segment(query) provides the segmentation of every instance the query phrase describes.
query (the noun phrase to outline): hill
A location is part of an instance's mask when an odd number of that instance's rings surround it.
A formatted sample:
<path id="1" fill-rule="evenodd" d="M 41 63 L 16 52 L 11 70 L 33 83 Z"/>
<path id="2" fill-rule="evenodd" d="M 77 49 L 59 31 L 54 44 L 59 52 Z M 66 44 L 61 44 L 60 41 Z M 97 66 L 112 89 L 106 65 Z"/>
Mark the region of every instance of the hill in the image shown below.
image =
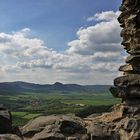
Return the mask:
<path id="1" fill-rule="evenodd" d="M 16 94 L 17 93 L 27 92 L 38 93 L 64 93 L 62 94 L 68 93 L 72 93 L 76 92 L 81 93 L 88 93 L 86 92 L 90 93 L 94 92 L 98 93 L 103 92 L 107 92 L 110 86 L 111 85 L 86 85 L 70 84 L 64 84 L 57 82 L 51 85 L 50 84 L 46 84 L 42 85 L 38 84 L 23 82 L 19 81 L 17 82 L 6 82 L 0 83 L 0 93 L 11 93 L 11 92 Z"/>

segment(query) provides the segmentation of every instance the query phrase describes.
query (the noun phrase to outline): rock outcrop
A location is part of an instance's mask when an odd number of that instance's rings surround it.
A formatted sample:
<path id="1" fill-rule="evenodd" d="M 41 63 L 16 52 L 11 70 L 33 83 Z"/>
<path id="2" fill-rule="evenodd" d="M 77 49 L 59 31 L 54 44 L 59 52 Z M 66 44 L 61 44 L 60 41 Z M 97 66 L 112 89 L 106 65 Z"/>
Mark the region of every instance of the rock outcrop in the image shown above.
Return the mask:
<path id="1" fill-rule="evenodd" d="M 21 129 L 22 135 L 23 136 L 25 140 L 27 139 L 36 140 L 51 140 L 49 139 L 58 140 L 64 140 L 68 139 L 69 140 L 73 140 L 77 139 L 84 140 L 88 139 L 87 130 L 85 127 L 85 124 L 83 120 L 78 117 L 77 117 L 73 115 L 52 115 L 50 116 L 42 116 L 35 119 L 31 121 Z"/>
<path id="2" fill-rule="evenodd" d="M 2 107 L 0 107 L 0 134 L 7 133 L 13 132 L 12 131 L 12 120 L 11 113 L 6 109 Z"/>
<path id="3" fill-rule="evenodd" d="M 85 121 L 88 134 L 90 134 L 91 138 L 94 140 L 139 140 L 140 138 L 140 105 L 135 105 L 131 106 L 125 103 L 121 103 L 123 104 L 115 105 L 112 112 L 103 114 L 103 115 L 93 118 L 86 118 Z"/>
<path id="4" fill-rule="evenodd" d="M 18 135 L 11 134 L 0 134 L 0 140 L 21 140 L 23 139 L 17 136 Z"/>

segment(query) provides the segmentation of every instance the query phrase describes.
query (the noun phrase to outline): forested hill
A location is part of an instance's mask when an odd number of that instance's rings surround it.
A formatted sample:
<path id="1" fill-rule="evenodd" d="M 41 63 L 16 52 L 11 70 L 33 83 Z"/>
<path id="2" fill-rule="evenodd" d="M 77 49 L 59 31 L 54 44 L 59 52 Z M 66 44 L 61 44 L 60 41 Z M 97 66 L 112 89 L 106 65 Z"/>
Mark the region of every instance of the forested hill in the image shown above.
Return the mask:
<path id="1" fill-rule="evenodd" d="M 9 92 L 9 93 L 13 92 L 18 93 L 25 92 L 42 93 L 72 93 L 76 92 L 80 93 L 84 92 L 83 93 L 102 92 L 108 92 L 108 90 L 110 86 L 111 85 L 86 85 L 70 84 L 64 84 L 57 82 L 56 83 L 51 85 L 52 84 L 45 84 L 43 85 L 37 84 L 18 81 L 19 82 L 6 82 L 0 83 L 0 93 Z"/>

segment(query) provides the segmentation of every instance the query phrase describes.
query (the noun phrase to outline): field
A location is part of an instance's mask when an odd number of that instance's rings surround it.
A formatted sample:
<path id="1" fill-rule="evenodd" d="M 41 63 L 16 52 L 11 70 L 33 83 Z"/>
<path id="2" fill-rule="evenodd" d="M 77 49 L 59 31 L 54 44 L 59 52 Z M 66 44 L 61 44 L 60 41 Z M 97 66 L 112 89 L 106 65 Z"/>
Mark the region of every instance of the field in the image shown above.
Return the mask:
<path id="1" fill-rule="evenodd" d="M 11 96 L 9 95 L 2 95 L 1 93 L 0 97 L 1 105 L 2 105 L 12 111 L 13 121 L 13 125 L 23 125 L 29 121 L 30 120 L 36 117 L 41 115 L 60 114 L 74 113 L 80 117 L 84 117 L 93 113 L 100 113 L 106 111 L 113 105 L 119 102 L 120 102 L 120 100 L 113 98 L 111 94 L 108 92 L 104 93 L 74 93 L 68 94 L 52 93 L 54 94 L 28 93 L 16 94 Z"/>

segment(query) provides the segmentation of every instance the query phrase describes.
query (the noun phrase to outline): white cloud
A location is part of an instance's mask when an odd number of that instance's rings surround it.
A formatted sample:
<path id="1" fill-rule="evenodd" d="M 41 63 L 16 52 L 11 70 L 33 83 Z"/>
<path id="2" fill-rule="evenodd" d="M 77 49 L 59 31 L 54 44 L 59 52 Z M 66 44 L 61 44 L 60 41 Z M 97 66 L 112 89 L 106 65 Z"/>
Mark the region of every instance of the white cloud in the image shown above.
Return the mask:
<path id="1" fill-rule="evenodd" d="M 77 33 L 78 39 L 72 41 L 67 44 L 71 47 L 68 49 L 68 53 L 75 53 L 83 55 L 92 55 L 96 52 L 108 52 L 106 51 L 112 52 L 116 51 L 116 52 L 121 50 L 121 48 L 122 48 L 120 44 L 121 40 L 120 35 L 120 30 L 119 24 L 116 18 L 112 18 L 112 21 L 111 19 L 108 21 L 104 21 L 96 24 L 96 25 L 85 28 L 79 29 L 79 31 Z M 117 13 L 114 13 L 114 17 L 116 14 Z M 102 13 L 101 13 L 102 16 L 104 14 Z M 99 14 L 98 15 L 100 18 L 100 14 Z"/>
<path id="2" fill-rule="evenodd" d="M 17 63 L 17 67 L 19 67 L 23 69 L 29 69 L 42 68 L 52 68 L 52 66 L 53 64 L 49 62 L 44 61 L 46 60 L 40 59 L 36 59 L 38 60 L 32 60 L 29 62 L 19 62 Z"/>
<path id="3" fill-rule="evenodd" d="M 102 79 L 108 75 L 108 77 L 112 76 L 117 75 L 117 71 L 119 66 L 124 62 L 125 54 L 123 53 L 123 49 L 120 42 L 121 42 L 120 33 L 121 29 L 117 20 L 118 15 L 121 14 L 118 12 L 108 11 L 106 12 L 98 13 L 96 14 L 92 17 L 88 18 L 88 21 L 93 20 L 98 21 L 95 25 L 84 28 L 80 28 L 78 32 L 77 33 L 77 39 L 70 42 L 68 44 L 70 48 L 66 51 L 70 54 L 72 54 L 81 55 L 82 57 L 89 56 L 87 57 L 92 56 L 92 60 L 91 61 L 87 61 L 90 66 L 91 70 L 95 75 L 100 72 L 100 73 L 104 73 L 104 77 L 102 74 Z M 112 82 L 111 78 L 108 78 Z"/>
<path id="4" fill-rule="evenodd" d="M 25 28 L 17 32 L 14 32 L 10 34 L 6 33 L 0 33 L 0 77 L 2 77 L 1 81 L 4 80 L 4 74 L 5 76 L 5 80 L 10 79 L 9 81 L 14 80 L 24 80 L 32 82 L 44 83 L 48 83 L 57 81 L 70 83 L 93 84 L 104 84 L 111 83 L 113 78 L 117 75 L 117 70 L 120 64 L 125 59 L 121 52 L 122 48 L 120 45 L 121 40 L 119 36 L 120 32 L 120 28 L 118 23 L 116 19 L 118 12 L 109 11 L 105 12 L 99 13 L 92 17 L 97 21 L 101 21 L 94 25 L 86 28 L 82 28 L 77 31 L 77 35 L 78 39 L 76 39 L 68 43 L 69 48 L 62 53 L 55 51 L 47 46 L 42 39 L 36 38 L 30 36 L 31 29 Z"/>
<path id="5" fill-rule="evenodd" d="M 110 21 L 114 19 L 115 20 L 116 20 L 120 13 L 119 11 L 116 12 L 112 11 L 107 11 L 100 13 L 96 13 L 94 16 L 90 17 L 87 18 L 88 23 L 90 21 Z"/>
<path id="6" fill-rule="evenodd" d="M 24 28 L 20 31 L 23 32 L 30 32 L 31 31 L 30 28 Z"/>

